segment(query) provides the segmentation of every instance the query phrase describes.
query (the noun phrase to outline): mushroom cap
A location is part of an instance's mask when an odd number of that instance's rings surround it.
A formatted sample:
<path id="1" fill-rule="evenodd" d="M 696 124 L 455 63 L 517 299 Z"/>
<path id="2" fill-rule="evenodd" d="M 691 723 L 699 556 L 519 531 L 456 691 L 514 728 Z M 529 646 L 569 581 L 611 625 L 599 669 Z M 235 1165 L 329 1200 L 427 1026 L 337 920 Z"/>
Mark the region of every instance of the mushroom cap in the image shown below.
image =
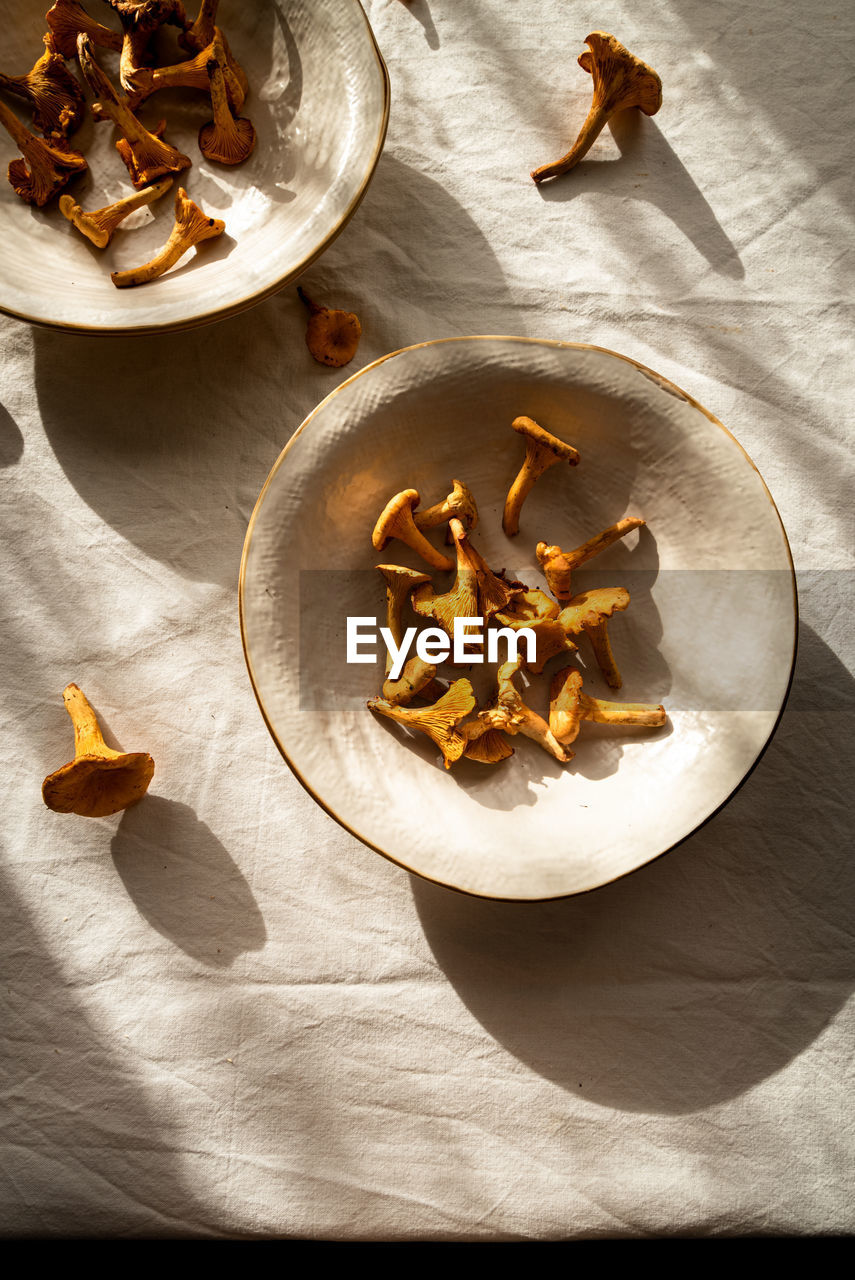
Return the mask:
<path id="1" fill-rule="evenodd" d="M 236 165 L 245 161 L 254 150 L 257 139 L 255 128 L 250 120 L 245 117 L 233 118 L 233 127 L 221 128 L 215 119 L 200 127 L 198 141 L 201 152 L 207 159 L 226 165 Z"/>
<path id="2" fill-rule="evenodd" d="M 91 754 L 81 755 L 45 778 L 42 788 L 43 799 L 48 808 L 61 813 L 74 813 L 82 816 L 97 817 L 110 815 L 126 808 L 140 800 L 148 789 L 154 773 L 154 761 L 148 753 L 116 753 L 109 756 Z"/>
<path id="3" fill-rule="evenodd" d="M 651 117 L 660 109 L 662 101 L 662 87 L 660 77 L 650 66 L 634 55 L 612 34 L 596 30 L 585 38 L 590 51 L 583 52 L 577 60 L 581 68 L 592 75 L 594 83 L 594 103 L 607 109 L 609 113 L 633 107 L 637 107 Z"/>
<path id="4" fill-rule="evenodd" d="M 495 615 L 495 620 L 502 625 L 516 629 L 524 627 L 537 620 L 554 618 L 558 616 L 559 605 L 538 588 L 526 588 L 516 599 L 512 600 L 505 610 Z"/>
<path id="5" fill-rule="evenodd" d="M 543 452 L 547 451 L 553 455 L 556 461 L 565 460 L 571 465 L 577 465 L 580 460 L 579 452 L 572 446 L 557 438 L 526 416 L 519 416 L 512 423 L 513 430 L 525 437 L 527 442 L 527 449 L 531 448 L 538 452 Z"/>
<path id="6" fill-rule="evenodd" d="M 59 208 L 64 217 L 69 221 L 98 248 L 105 248 L 110 239 L 110 231 L 96 220 L 77 203 L 72 196 L 65 194 L 59 199 Z"/>
<path id="7" fill-rule="evenodd" d="M 506 736 L 501 730 L 489 727 L 486 723 L 480 722 L 479 726 L 482 731 L 477 736 L 471 737 L 464 752 L 464 757 L 486 764 L 498 763 L 514 754 L 514 749 L 508 741 Z"/>
<path id="8" fill-rule="evenodd" d="M 372 535 L 372 545 L 378 550 L 382 550 L 391 538 L 399 537 L 399 530 L 406 529 L 413 525 L 412 512 L 419 505 L 420 499 L 419 491 L 412 489 L 406 489 L 393 496 L 383 509 L 375 525 Z"/>
<path id="9" fill-rule="evenodd" d="M 585 627 L 596 626 L 605 619 L 611 617 L 615 611 L 626 610 L 630 602 L 629 592 L 622 587 L 592 589 L 571 598 L 558 617 L 559 624 L 570 634 L 579 635 Z"/>
<path id="10" fill-rule="evenodd" d="M 577 668 L 567 667 L 557 672 L 553 677 L 550 684 L 549 728 L 555 738 L 565 747 L 574 741 L 578 735 L 582 718 L 581 691 L 583 679 L 582 674 Z"/>

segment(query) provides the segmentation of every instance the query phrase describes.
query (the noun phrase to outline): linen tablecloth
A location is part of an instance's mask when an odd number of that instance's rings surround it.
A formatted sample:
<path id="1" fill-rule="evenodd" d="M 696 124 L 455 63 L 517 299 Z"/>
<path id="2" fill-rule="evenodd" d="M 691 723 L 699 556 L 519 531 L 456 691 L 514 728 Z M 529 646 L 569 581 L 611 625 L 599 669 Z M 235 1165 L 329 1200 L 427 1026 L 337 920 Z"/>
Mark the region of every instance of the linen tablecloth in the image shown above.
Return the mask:
<path id="1" fill-rule="evenodd" d="M 312 362 L 294 287 L 219 325 L 165 336 L 97 339 L 0 320 L 0 462 L 2 470 L 3 925 L 2 1231 L 7 1234 L 279 1236 L 296 1238 L 502 1240 L 686 1234 L 845 1232 L 853 1230 L 851 1075 L 853 1015 L 851 369 L 852 345 L 851 61 L 855 12 L 845 5 L 688 0 L 602 6 L 553 0 L 365 0 L 393 85 L 388 144 L 352 223 L 304 277 L 312 294 L 358 313 L 365 332 L 354 363 L 338 372 Z M 800 584 L 800 650 L 790 702 L 764 758 L 725 810 L 674 852 L 608 888 L 554 904 L 512 905 L 470 899 L 410 877 L 351 838 L 304 792 L 283 762 L 257 710 L 242 658 L 236 596 L 242 542 L 255 499 L 278 453 L 309 411 L 346 376 L 388 351 L 425 339 L 485 332 L 599 343 L 648 364 L 696 397 L 732 430 L 764 474 L 790 536 Z M 158 765 L 150 795 L 123 815 L 91 821 L 45 810 L 39 783 L 72 753 L 61 688 L 78 681 L 121 746 L 150 751 Z M 590 30 L 608 29 L 661 73 L 665 98 L 658 116 L 616 120 L 572 175 L 538 189 L 528 171 L 565 151 L 590 103 L 590 81 L 574 61 Z"/>

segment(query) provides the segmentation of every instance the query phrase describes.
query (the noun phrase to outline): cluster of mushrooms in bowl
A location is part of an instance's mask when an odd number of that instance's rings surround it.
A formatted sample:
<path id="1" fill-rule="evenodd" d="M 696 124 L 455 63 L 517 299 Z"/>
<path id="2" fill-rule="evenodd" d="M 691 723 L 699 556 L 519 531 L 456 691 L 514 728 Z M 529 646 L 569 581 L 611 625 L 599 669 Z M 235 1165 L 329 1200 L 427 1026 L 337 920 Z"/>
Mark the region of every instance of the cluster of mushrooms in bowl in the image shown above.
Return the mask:
<path id="1" fill-rule="evenodd" d="M 382 148 L 388 116 L 388 76 L 358 0 L 258 0 L 250 6 L 229 0 L 127 0 L 57 0 L 47 12 L 34 0 L 0 0 L 0 19 L 8 36 L 0 56 L 0 133 L 0 161 L 9 157 L 9 183 L 0 181 L 0 309 L 34 323 L 95 332 L 151 332 L 197 325 L 245 309 L 301 274 L 348 222 L 366 189 Z"/>
<path id="2" fill-rule="evenodd" d="M 624 586 L 597 588 L 573 594 L 572 574 L 619 539 L 646 523 L 639 517 L 624 518 L 570 551 L 539 540 L 535 551 L 551 595 L 490 568 L 470 540 L 479 518 L 474 496 L 465 484 L 456 479 L 447 498 L 419 513 L 420 494 L 414 488 L 401 491 L 388 502 L 374 527 L 371 544 L 380 551 L 394 538 L 413 548 L 432 569 L 451 570 L 455 564 L 426 538 L 426 531 L 446 523 L 456 552 L 456 577 L 448 590 L 436 591 L 428 574 L 390 563 L 377 566 L 387 586 L 387 677 L 380 697 L 367 702 L 371 710 L 427 735 L 440 748 L 446 769 L 462 757 L 494 765 L 514 754 L 507 739 L 520 734 L 536 742 L 559 762 L 568 763 L 576 754 L 571 748 L 584 721 L 660 728 L 667 721 L 664 706 L 599 699 L 582 692 L 583 675 L 577 666 L 565 666 L 552 676 L 548 722 L 525 701 L 514 680 L 521 668 L 538 675 L 552 658 L 577 651 L 576 639 L 585 634 L 609 688 L 620 689 L 622 680 L 608 635 L 609 618 L 628 607 L 631 599 Z M 469 678 L 458 678 L 446 689 L 437 680 L 437 668 L 423 642 L 402 667 L 401 651 L 413 641 L 413 628 L 405 635 L 404 612 L 408 604 L 419 618 L 433 620 L 455 645 L 456 664 L 482 660 L 481 645 L 495 661 L 500 638 L 513 650 L 497 669 L 497 684 L 488 705 L 476 713 L 476 698 Z M 505 500 L 502 525 L 508 538 L 519 534 L 522 505 L 540 475 L 559 462 L 578 464 L 579 452 L 526 416 L 518 416 L 511 425 L 525 442 L 525 458 Z M 500 629 L 474 641 L 468 629 L 473 624 Z M 440 634 L 424 638 L 443 644 L 439 653 L 451 652 Z M 428 705 L 416 709 L 410 705 L 417 698 Z"/>

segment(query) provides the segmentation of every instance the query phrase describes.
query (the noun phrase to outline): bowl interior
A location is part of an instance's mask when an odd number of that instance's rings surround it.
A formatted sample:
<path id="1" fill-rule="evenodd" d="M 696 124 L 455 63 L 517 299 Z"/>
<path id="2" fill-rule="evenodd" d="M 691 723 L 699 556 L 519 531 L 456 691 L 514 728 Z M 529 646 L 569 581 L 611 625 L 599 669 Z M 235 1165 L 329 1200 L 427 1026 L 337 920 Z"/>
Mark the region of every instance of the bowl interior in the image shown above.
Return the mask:
<path id="1" fill-rule="evenodd" d="M 255 151 L 241 166 L 228 167 L 207 161 L 198 149 L 198 131 L 211 117 L 210 97 L 198 90 L 163 90 L 149 97 L 137 113 L 149 129 L 165 118 L 167 140 L 192 159 L 191 167 L 175 177 L 172 192 L 120 225 L 106 251 L 97 250 L 62 217 L 56 200 L 42 210 L 25 205 L 5 180 L 0 181 L 0 308 L 35 322 L 97 330 L 144 330 L 182 327 L 239 310 L 298 275 L 347 222 L 366 187 L 381 150 L 388 112 L 388 79 L 365 16 L 356 0 L 222 0 L 217 19 L 249 80 L 249 96 L 241 113 L 251 119 L 258 135 Z M 173 222 L 173 196 L 179 184 L 211 216 L 225 220 L 225 235 L 192 251 L 169 274 L 148 286 L 116 290 L 109 272 L 145 263 L 166 240 Z M 98 209 L 133 191 L 129 176 L 115 149 L 116 132 L 110 122 L 96 123 L 88 117 L 70 143 L 86 155 L 90 170 L 65 188 L 86 209 Z M 15 76 L 28 70 L 43 49 L 45 1 L 0 0 L 5 43 L 0 69 Z M 158 34 L 160 65 L 185 59 L 173 27 Z M 97 59 L 118 85 L 118 55 L 98 49 Z M 0 158 L 4 166 L 19 153 L 5 131 L 0 130 Z M 92 15 L 116 28 L 119 21 L 106 7 Z M 14 103 L 23 122 L 30 124 L 25 104 Z"/>
<path id="2" fill-rule="evenodd" d="M 242 613 L 247 661 L 262 711 L 287 760 L 322 805 L 365 842 L 419 874 L 468 892 L 510 899 L 546 898 L 587 890 L 640 866 L 684 837 L 726 800 L 751 767 L 774 728 L 789 686 L 794 651 L 795 613 L 792 567 L 783 527 L 761 477 L 734 438 L 702 408 L 651 372 L 607 351 L 518 339 L 450 339 L 404 350 L 362 371 L 323 402 L 289 443 L 262 491 L 247 538 L 242 577 Z M 377 562 L 425 567 L 401 542 L 376 554 L 369 538 L 378 513 L 395 491 L 414 486 L 427 506 L 447 494 L 455 477 L 471 486 L 481 510 L 473 541 L 491 565 L 542 586 L 534 548 L 539 539 L 571 549 L 626 514 L 644 517 L 647 527 L 607 550 L 574 578 L 575 588 L 620 584 L 630 589 L 631 607 L 611 622 L 612 645 L 625 682 L 619 694 L 607 689 L 584 639 L 579 641 L 585 691 L 597 697 L 665 704 L 670 719 L 658 730 L 583 724 L 571 764 L 561 765 L 534 743 L 516 736 L 514 757 L 495 767 L 463 761 L 446 772 L 433 743 L 367 711 L 364 701 L 379 694 L 383 662 L 346 663 L 346 617 L 385 619 L 385 596 Z M 523 446 L 509 424 L 523 413 L 580 449 L 579 467 L 555 466 L 538 481 L 523 510 L 520 536 L 508 540 L 500 528 L 504 497 L 521 461 Z M 549 677 L 565 660 L 553 659 L 542 676 L 532 676 L 526 701 L 546 715 Z M 471 677 L 482 699 L 493 684 L 492 668 L 448 670 Z"/>

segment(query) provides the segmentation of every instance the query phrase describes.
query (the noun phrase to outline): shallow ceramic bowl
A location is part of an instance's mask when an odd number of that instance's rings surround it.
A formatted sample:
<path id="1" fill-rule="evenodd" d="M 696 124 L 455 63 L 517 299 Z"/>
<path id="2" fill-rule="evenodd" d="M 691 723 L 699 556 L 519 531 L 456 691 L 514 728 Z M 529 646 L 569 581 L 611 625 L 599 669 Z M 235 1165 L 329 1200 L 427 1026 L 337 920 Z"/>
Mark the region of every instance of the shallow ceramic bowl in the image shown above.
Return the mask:
<path id="1" fill-rule="evenodd" d="M 470 893 L 505 899 L 542 899 L 587 891 L 637 868 L 681 841 L 724 803 L 750 771 L 772 733 L 786 698 L 794 659 L 796 611 L 792 562 L 781 521 L 759 472 L 730 433 L 693 399 L 651 371 L 601 348 L 487 336 L 428 343 L 387 356 L 346 381 L 313 412 L 285 448 L 266 482 L 248 529 L 241 578 L 242 627 L 249 672 L 266 722 L 294 773 L 331 815 L 368 845 L 417 874 Z M 666 705 L 669 722 L 658 730 L 583 724 L 572 763 L 561 765 L 534 743 L 516 736 L 514 756 L 495 767 L 462 760 L 447 772 L 432 742 L 366 710 L 384 678 L 382 664 L 348 665 L 345 660 L 346 616 L 385 616 L 384 585 L 374 566 L 379 562 L 425 567 L 399 542 L 376 554 L 369 538 L 377 515 L 394 492 L 415 486 L 426 506 L 447 494 L 453 477 L 469 483 L 479 503 L 480 523 L 472 539 L 492 566 L 542 584 L 534 549 L 540 538 L 571 549 L 626 514 L 643 516 L 647 527 L 608 549 L 573 579 L 577 590 L 596 584 L 627 586 L 633 601 L 609 628 L 625 684 L 619 694 L 607 689 L 583 638 L 579 647 L 586 693 Z M 500 528 L 504 498 L 524 451 L 510 423 L 524 413 L 580 450 L 579 467 L 555 466 L 538 481 L 523 510 L 520 536 L 508 540 Z M 550 673 L 565 663 L 555 658 L 531 684 L 526 700 L 546 714 Z M 483 698 L 492 686 L 489 668 L 450 671 L 473 677 Z"/>
<path id="2" fill-rule="evenodd" d="M 150 127 L 165 117 L 167 140 L 192 159 L 192 167 L 176 177 L 171 192 L 121 225 L 106 251 L 95 250 L 60 214 L 56 200 L 42 210 L 24 205 L 5 179 L 6 163 L 19 154 L 4 129 L 0 133 L 0 309 L 29 321 L 56 327 L 103 332 L 150 332 L 198 325 L 246 309 L 299 275 L 344 228 L 364 193 L 383 146 L 389 107 L 388 76 L 358 0 L 222 0 L 218 20 L 249 79 L 250 91 L 243 111 L 258 131 L 255 152 L 241 166 L 227 167 L 206 161 L 197 147 L 198 129 L 211 118 L 210 98 L 199 91 L 156 92 L 140 107 L 140 118 Z M 165 242 L 173 222 L 173 195 L 179 184 L 212 216 L 226 221 L 225 235 L 190 252 L 169 274 L 146 286 L 116 290 L 109 272 L 143 264 Z M 115 150 L 113 125 L 87 120 L 70 141 L 87 156 L 89 172 L 65 188 L 86 209 L 100 208 L 133 191 L 128 174 Z M 27 71 L 41 52 L 48 0 L 0 0 L 3 41 L 0 69 L 15 76 Z M 184 59 L 174 28 L 164 28 L 160 62 Z M 98 60 L 117 84 L 118 56 L 98 49 Z M 106 6 L 92 3 L 91 14 L 116 28 L 119 22 Z M 13 109 L 29 125 L 25 104 L 9 97 Z"/>

